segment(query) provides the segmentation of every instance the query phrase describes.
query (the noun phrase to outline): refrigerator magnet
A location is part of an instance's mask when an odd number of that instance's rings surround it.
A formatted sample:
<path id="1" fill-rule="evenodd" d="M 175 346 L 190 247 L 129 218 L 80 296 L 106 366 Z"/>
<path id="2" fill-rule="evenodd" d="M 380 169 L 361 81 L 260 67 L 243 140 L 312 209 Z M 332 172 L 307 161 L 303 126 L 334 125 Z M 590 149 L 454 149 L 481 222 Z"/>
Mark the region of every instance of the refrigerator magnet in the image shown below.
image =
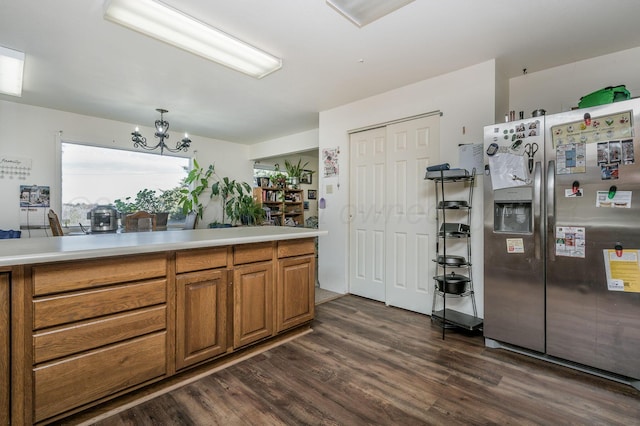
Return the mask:
<path id="1" fill-rule="evenodd" d="M 573 188 L 569 189 L 565 189 L 564 194 L 565 198 L 583 197 L 583 189 L 581 188 Z"/>

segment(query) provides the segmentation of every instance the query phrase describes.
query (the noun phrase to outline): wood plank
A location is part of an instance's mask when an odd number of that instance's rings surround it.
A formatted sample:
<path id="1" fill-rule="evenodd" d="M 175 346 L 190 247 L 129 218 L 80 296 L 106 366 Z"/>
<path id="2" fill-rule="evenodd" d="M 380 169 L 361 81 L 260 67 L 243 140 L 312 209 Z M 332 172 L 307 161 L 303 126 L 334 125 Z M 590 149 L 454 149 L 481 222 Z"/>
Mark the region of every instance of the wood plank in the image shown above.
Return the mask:
<path id="1" fill-rule="evenodd" d="M 317 306 L 313 332 L 123 412 L 97 422 L 99 426 L 127 424 L 145 425 L 210 424 L 238 425 L 243 424 L 328 424 L 345 425 L 370 424 L 387 425 L 410 424 L 603 424 L 638 425 L 640 417 L 640 392 L 629 386 L 504 350 L 486 348 L 481 334 L 461 331 L 448 331 L 443 341 L 441 329 L 431 322 L 429 317 L 353 296 L 346 296 Z"/>
<path id="2" fill-rule="evenodd" d="M 237 265 L 251 263 L 262 261 L 273 260 L 273 250 L 274 242 L 264 242 L 262 243 L 244 244 L 233 246 L 233 261 L 234 265 Z"/>
<path id="3" fill-rule="evenodd" d="M 164 330 L 166 326 L 166 305 L 157 306 L 105 317 L 101 317 L 37 333 L 33 335 L 34 363 L 36 364 L 80 352 L 85 351 L 157 331 Z"/>
<path id="4" fill-rule="evenodd" d="M 277 249 L 278 258 L 297 256 L 308 254 L 315 254 L 315 238 L 308 238 L 306 239 L 300 239 L 279 241 Z"/>
<path id="5" fill-rule="evenodd" d="M 157 279 L 151 281 L 108 287 L 100 289 L 40 298 L 33 301 L 34 319 L 34 330 L 83 320 L 103 315 L 107 315 L 136 309 L 148 306 L 166 303 L 167 279 Z"/>
<path id="6" fill-rule="evenodd" d="M 166 334 L 161 332 L 103 348 L 61 361 L 43 365 L 34 369 L 35 393 L 35 420 L 40 421 L 74 407 L 91 402 L 102 397 L 166 374 L 165 356 L 166 344 Z"/>
<path id="7" fill-rule="evenodd" d="M 228 258 L 228 247 L 218 247 L 216 248 L 210 248 L 186 250 L 176 252 L 176 273 L 182 273 L 186 272 L 226 267 Z"/>
<path id="8" fill-rule="evenodd" d="M 95 287 L 111 284 L 127 282 L 151 278 L 166 276 L 167 262 L 166 253 L 153 253 L 145 255 L 128 257 L 108 258 L 84 261 L 62 262 L 50 264 L 37 265 L 32 268 L 34 292 L 35 296 Z"/>

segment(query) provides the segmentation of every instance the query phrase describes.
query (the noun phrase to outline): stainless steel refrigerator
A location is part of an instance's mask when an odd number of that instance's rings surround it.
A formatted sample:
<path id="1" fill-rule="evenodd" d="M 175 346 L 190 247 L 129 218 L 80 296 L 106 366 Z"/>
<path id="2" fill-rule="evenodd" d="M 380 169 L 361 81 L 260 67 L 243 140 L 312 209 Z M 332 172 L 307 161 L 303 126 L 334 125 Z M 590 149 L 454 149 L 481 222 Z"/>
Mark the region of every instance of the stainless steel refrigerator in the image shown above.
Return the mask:
<path id="1" fill-rule="evenodd" d="M 484 278 L 484 333 L 487 345 L 525 351 L 532 355 L 571 365 L 640 387 L 640 100 L 630 100 L 600 106 L 499 124 L 485 127 L 484 228 L 485 273 Z"/>

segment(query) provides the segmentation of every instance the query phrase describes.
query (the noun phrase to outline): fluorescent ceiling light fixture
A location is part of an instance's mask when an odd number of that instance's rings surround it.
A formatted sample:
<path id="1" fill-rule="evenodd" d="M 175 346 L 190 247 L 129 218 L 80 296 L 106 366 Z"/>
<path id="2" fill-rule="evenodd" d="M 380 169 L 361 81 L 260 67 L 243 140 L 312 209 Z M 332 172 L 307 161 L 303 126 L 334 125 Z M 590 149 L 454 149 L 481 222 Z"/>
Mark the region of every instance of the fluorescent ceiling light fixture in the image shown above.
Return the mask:
<path id="1" fill-rule="evenodd" d="M 22 89 L 25 53 L 0 46 L 0 93 L 21 97 Z"/>
<path id="2" fill-rule="evenodd" d="M 357 26 L 362 27 L 400 8 L 410 3 L 415 0 L 326 0 L 327 3 Z"/>
<path id="3" fill-rule="evenodd" d="M 104 18 L 111 21 L 215 62 L 257 78 L 261 78 L 281 68 L 282 60 L 202 22 L 158 1 L 152 0 L 106 0 L 104 7 Z"/>

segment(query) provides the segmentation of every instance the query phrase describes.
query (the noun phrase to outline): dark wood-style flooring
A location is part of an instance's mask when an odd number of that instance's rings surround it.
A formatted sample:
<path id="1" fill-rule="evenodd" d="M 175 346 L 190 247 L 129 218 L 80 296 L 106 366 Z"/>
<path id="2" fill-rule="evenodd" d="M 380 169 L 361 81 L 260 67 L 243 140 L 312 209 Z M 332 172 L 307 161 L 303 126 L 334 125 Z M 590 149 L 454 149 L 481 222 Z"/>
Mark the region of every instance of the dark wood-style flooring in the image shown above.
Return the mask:
<path id="1" fill-rule="evenodd" d="M 318 306 L 312 332 L 254 357 L 96 423 L 101 426 L 120 425 L 474 425 L 640 425 L 640 393 L 632 387 L 506 351 L 486 348 L 482 337 L 448 329 L 443 341 L 441 330 L 426 316 L 388 307 L 383 304 L 354 296 L 345 296 Z"/>

